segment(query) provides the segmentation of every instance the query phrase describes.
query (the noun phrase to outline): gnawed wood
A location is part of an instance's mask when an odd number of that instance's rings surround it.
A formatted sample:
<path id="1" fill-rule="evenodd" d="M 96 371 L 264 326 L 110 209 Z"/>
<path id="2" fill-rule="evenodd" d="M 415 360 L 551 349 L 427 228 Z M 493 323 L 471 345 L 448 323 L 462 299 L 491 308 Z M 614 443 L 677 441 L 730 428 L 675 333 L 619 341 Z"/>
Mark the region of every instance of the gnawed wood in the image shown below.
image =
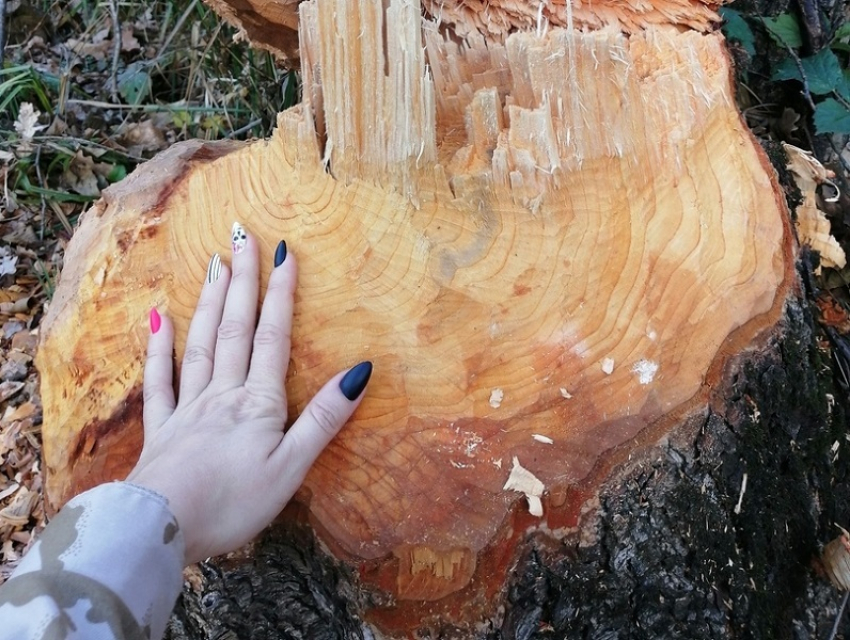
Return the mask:
<path id="1" fill-rule="evenodd" d="M 462 45 L 451 31 L 421 17 L 419 4 L 405 0 L 351 3 L 332 0 L 302 3 L 300 27 L 305 101 L 280 115 L 272 139 L 251 144 L 176 146 L 113 190 L 87 214 L 67 254 L 68 267 L 46 321 L 38 363 L 43 373 L 49 495 L 55 507 L 84 487 L 124 474 L 132 465 L 141 440 L 139 394 L 148 309 L 155 305 L 175 319 L 178 358 L 210 254 L 226 251 L 234 218 L 259 235 L 266 279 L 276 241 L 284 237 L 299 259 L 300 277 L 288 389 L 292 416 L 337 369 L 367 357 L 376 363 L 369 394 L 350 424 L 319 459 L 298 496 L 327 546 L 400 603 L 441 598 L 488 599 L 501 585 L 517 536 L 532 525 L 558 533 L 572 527 L 608 470 L 692 411 L 702 408 L 723 363 L 776 321 L 785 298 L 793 254 L 772 172 L 741 120 L 731 97 L 729 60 L 720 35 L 649 26 L 628 36 L 611 27 L 584 33 L 555 27 L 513 34 L 502 42 L 472 32 Z M 540 518 L 521 513 L 518 494 L 503 490 L 514 456 L 544 485 Z M 532 436 L 543 432 L 553 441 L 543 448 Z"/>

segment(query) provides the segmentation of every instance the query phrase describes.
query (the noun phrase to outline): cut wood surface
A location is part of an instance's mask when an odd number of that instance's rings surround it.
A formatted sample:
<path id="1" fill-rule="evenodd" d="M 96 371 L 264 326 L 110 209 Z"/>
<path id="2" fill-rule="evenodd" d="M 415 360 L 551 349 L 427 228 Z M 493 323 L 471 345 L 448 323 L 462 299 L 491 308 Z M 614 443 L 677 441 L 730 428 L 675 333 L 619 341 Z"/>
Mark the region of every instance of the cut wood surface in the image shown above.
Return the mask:
<path id="1" fill-rule="evenodd" d="M 480 577 L 503 571 L 513 536 L 529 527 L 570 531 L 607 470 L 688 413 L 704 406 L 713 380 L 726 358 L 746 348 L 779 317 L 793 261 L 784 208 L 771 169 L 736 111 L 722 35 L 643 24 L 629 35 L 612 26 L 582 33 L 541 22 L 501 40 L 471 28 L 462 44 L 451 27 L 423 17 L 418 2 L 358 2 L 314 0 L 299 5 L 303 103 L 282 113 L 272 139 L 250 143 L 189 143 L 174 146 L 114 187 L 85 216 L 67 251 L 65 270 L 43 327 L 38 362 L 42 374 L 49 499 L 54 508 L 84 488 L 128 473 L 141 446 L 141 386 L 148 311 L 154 305 L 175 319 L 178 359 L 211 253 L 228 254 L 230 224 L 237 219 L 260 238 L 266 280 L 277 240 L 284 238 L 298 257 L 300 271 L 288 390 L 291 415 L 297 415 L 329 376 L 367 357 L 375 362 L 374 381 L 354 418 L 316 463 L 298 497 L 328 547 L 400 600 L 435 600 L 480 582 L 490 594 L 502 583 Z M 531 476 L 528 490 L 505 484 L 517 464 Z"/>

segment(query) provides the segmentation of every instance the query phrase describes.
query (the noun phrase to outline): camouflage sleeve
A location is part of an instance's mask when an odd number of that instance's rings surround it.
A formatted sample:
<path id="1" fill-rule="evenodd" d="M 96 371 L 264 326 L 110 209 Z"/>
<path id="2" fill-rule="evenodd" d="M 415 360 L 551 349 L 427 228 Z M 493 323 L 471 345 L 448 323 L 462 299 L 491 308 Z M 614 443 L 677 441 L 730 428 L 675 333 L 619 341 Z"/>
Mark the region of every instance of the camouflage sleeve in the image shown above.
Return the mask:
<path id="1" fill-rule="evenodd" d="M 164 497 L 145 489 L 128 483 L 118 482 L 99 486 L 71 500 L 52 521 L 6 583 L 0 587 L 0 640 L 14 639 L 160 639 L 164 633 L 166 624 L 181 587 L 185 547 L 182 535 Z"/>

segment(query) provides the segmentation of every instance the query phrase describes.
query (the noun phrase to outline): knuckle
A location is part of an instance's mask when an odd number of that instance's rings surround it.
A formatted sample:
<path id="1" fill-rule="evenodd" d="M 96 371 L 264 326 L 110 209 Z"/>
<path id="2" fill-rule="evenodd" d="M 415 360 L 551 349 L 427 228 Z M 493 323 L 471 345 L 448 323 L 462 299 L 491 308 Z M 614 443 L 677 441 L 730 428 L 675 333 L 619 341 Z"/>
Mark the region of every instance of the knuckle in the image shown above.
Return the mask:
<path id="1" fill-rule="evenodd" d="M 184 366 L 202 363 L 213 363 L 213 355 L 209 348 L 199 345 L 194 345 L 187 348 L 184 354 L 183 361 Z"/>
<path id="2" fill-rule="evenodd" d="M 223 320 L 218 329 L 217 336 L 219 340 L 231 340 L 241 338 L 248 334 L 250 330 L 247 324 L 243 321 L 230 319 L 232 320 Z"/>
<path id="3" fill-rule="evenodd" d="M 287 340 L 288 336 L 284 330 L 279 327 L 269 324 L 261 324 L 257 329 L 254 338 L 255 345 L 269 346 L 270 345 L 278 345 Z"/>
<path id="4" fill-rule="evenodd" d="M 196 316 L 199 312 L 202 313 L 212 310 L 219 305 L 217 304 L 214 305 L 213 301 L 210 296 L 201 296 L 198 301 L 196 307 L 195 312 Z"/>
<path id="5" fill-rule="evenodd" d="M 331 437 L 336 435 L 341 425 L 338 417 L 335 411 L 329 406 L 321 401 L 315 401 L 308 405 L 307 410 L 311 418 L 319 428 L 327 435 Z"/>
<path id="6" fill-rule="evenodd" d="M 154 384 L 145 385 L 143 391 L 143 403 L 146 404 L 153 402 L 164 396 L 170 389 L 166 384 L 158 383 Z"/>
<path id="7" fill-rule="evenodd" d="M 270 387 L 261 389 L 252 389 L 243 405 L 245 409 L 253 417 L 267 417 L 271 416 L 280 417 L 282 421 L 285 420 L 286 406 L 286 400 L 283 392 Z"/>

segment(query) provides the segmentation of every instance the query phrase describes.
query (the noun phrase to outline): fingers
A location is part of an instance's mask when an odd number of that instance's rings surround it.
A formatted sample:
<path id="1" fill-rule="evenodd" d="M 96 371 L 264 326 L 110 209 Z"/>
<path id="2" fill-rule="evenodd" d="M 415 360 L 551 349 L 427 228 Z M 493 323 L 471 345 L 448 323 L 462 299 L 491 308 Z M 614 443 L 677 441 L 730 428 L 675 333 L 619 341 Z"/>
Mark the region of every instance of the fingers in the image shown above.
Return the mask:
<path id="1" fill-rule="evenodd" d="M 253 341 L 253 353 L 246 385 L 253 389 L 262 390 L 270 394 L 283 394 L 284 384 L 289 361 L 296 275 L 297 270 L 294 257 L 287 254 L 285 242 L 281 241 L 276 252 L 275 261 L 276 265 L 271 274 L 260 317 Z"/>
<path id="2" fill-rule="evenodd" d="M 222 263 L 220 256 L 216 253 L 212 257 L 209 263 L 205 280 L 195 312 L 192 319 L 187 337 L 187 341 L 182 363 L 179 396 L 181 402 L 191 402 L 207 387 L 212 377 L 218 329 L 221 321 L 229 284 L 231 278 L 229 268 Z"/>
<path id="3" fill-rule="evenodd" d="M 220 324 L 218 328 L 214 359 L 213 380 L 219 383 L 225 388 L 241 386 L 246 379 L 255 327 L 258 292 L 258 249 L 255 239 L 246 233 L 240 223 L 234 223 L 232 232 L 233 260 L 233 271 Z"/>
<path id="4" fill-rule="evenodd" d="M 143 417 L 145 437 L 147 439 L 171 416 L 175 408 L 175 400 L 173 388 L 173 351 L 174 331 L 170 318 L 162 317 L 154 307 L 150 313 L 150 333 L 144 370 L 143 389 Z"/>
<path id="5" fill-rule="evenodd" d="M 272 462 L 279 470 L 279 476 L 294 484 L 293 491 L 301 484 L 310 467 L 322 451 L 352 415 L 362 399 L 364 391 L 372 372 L 372 364 L 364 361 L 349 370 L 334 377 L 318 392 L 295 422 L 272 455 Z"/>

